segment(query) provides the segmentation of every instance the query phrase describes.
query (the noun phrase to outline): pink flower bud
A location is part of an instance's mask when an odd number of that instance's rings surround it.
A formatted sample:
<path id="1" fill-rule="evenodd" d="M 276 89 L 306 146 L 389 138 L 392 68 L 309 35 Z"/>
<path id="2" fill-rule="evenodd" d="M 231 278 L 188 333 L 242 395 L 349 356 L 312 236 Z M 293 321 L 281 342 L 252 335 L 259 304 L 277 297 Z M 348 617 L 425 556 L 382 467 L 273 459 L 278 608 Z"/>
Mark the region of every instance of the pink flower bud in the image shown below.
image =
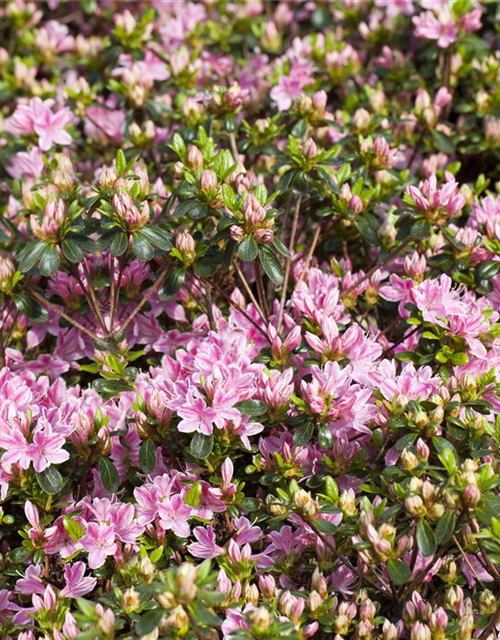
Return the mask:
<path id="1" fill-rule="evenodd" d="M 325 110 L 327 103 L 328 96 L 325 90 L 319 90 L 314 94 L 313 99 L 313 105 L 316 110 L 321 113 Z"/>
<path id="2" fill-rule="evenodd" d="M 306 158 L 310 160 L 313 160 L 318 154 L 318 149 L 315 142 L 312 138 L 309 138 L 305 143 L 303 148 L 303 152 Z"/>
<path id="3" fill-rule="evenodd" d="M 360 197 L 356 195 L 352 195 L 349 201 L 349 209 L 354 213 L 357 215 L 361 213 L 363 210 L 363 203 Z"/>
<path id="4" fill-rule="evenodd" d="M 187 160 L 188 164 L 191 169 L 198 169 L 203 168 L 204 164 L 204 159 L 202 154 L 199 148 L 194 145 L 190 145 L 188 151 Z"/>
<path id="5" fill-rule="evenodd" d="M 257 241 L 264 244 L 269 244 L 273 242 L 274 236 L 274 231 L 271 229 L 259 229 L 255 231 L 254 236 Z"/>
<path id="6" fill-rule="evenodd" d="M 467 506 L 472 507 L 476 507 L 480 503 L 481 499 L 481 493 L 478 487 L 474 484 L 470 484 L 465 488 L 463 496 L 464 500 Z"/>
<path id="7" fill-rule="evenodd" d="M 244 232 L 242 228 L 238 225 L 234 225 L 230 227 L 230 234 L 232 239 L 236 242 L 241 242 L 244 236 Z"/>
<path id="8" fill-rule="evenodd" d="M 201 188 L 205 191 L 209 191 L 215 189 L 217 186 L 217 177 L 214 171 L 210 170 L 204 170 L 200 180 L 200 184 Z"/>

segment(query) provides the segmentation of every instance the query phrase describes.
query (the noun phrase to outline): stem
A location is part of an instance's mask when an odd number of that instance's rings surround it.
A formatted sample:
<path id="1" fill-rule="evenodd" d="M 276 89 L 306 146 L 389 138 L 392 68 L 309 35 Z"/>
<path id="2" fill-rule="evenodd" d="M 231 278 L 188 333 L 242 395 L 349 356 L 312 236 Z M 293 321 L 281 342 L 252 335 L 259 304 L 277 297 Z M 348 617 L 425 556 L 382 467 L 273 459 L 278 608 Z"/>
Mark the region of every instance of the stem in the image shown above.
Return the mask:
<path id="1" fill-rule="evenodd" d="M 407 339 L 412 336 L 419 330 L 420 326 L 421 325 L 417 325 L 406 335 L 405 335 L 399 340 L 383 352 L 380 358 L 382 359 L 384 358 L 394 349 Z M 381 333 L 379 337 L 383 335 L 383 333 Z M 390 326 L 387 328 L 389 329 L 392 327 Z M 398 320 L 399 322 L 399 317 Z"/>
<path id="2" fill-rule="evenodd" d="M 27 289 L 32 297 L 48 310 L 53 312 L 84 333 L 95 341 L 101 343 L 106 347 L 108 346 L 103 339 L 98 337 L 97 335 L 61 310 L 33 289 Z"/>
<path id="3" fill-rule="evenodd" d="M 302 282 L 309 268 L 317 245 L 321 234 L 321 226 L 318 225 L 316 229 L 314 234 L 312 243 L 307 255 L 305 263 L 303 269 L 297 282 L 297 285 Z"/>
<path id="4" fill-rule="evenodd" d="M 83 267 L 86 277 L 88 285 L 88 292 L 91 299 L 94 305 L 94 309 L 98 320 L 105 335 L 109 335 L 110 332 L 106 325 L 104 317 L 102 314 L 101 308 L 94 291 L 92 285 L 91 279 L 91 275 L 85 260 L 82 263 Z"/>
<path id="5" fill-rule="evenodd" d="M 367 273 L 358 280 L 351 285 L 343 294 L 344 296 L 349 294 L 367 280 L 377 271 L 384 266 L 387 266 L 413 239 L 410 235 L 385 257 L 381 262 L 374 265 L 372 267 Z"/>
<path id="6" fill-rule="evenodd" d="M 451 538 L 458 548 L 465 562 L 477 581 L 480 583 L 483 588 L 485 588 L 484 584 L 479 577 L 476 571 L 470 562 L 466 554 L 455 535 Z"/>
<path id="7" fill-rule="evenodd" d="M 231 152 L 234 158 L 234 160 L 237 164 L 239 161 L 239 153 L 237 147 L 236 140 L 233 132 L 229 134 L 229 139 L 231 150 Z"/>
<path id="8" fill-rule="evenodd" d="M 277 326 L 277 333 L 280 334 L 283 322 L 284 311 L 286 300 L 288 283 L 290 275 L 291 268 L 292 252 L 295 246 L 296 235 L 301 202 L 302 198 L 299 196 L 296 203 L 292 225 L 290 240 L 288 249 L 291 257 L 287 258 L 282 289 Z"/>
<path id="9" fill-rule="evenodd" d="M 197 623 L 194 616 L 193 615 L 189 610 L 189 609 L 186 605 L 184 608 L 185 612 L 186 611 L 188 618 L 195 633 L 198 639 L 199 640 L 205 640 L 205 638 L 204 634 L 202 630 Z"/>
<path id="10" fill-rule="evenodd" d="M 241 281 L 251 300 L 263 321 L 265 321 L 264 315 L 257 300 L 254 295 L 250 286 L 243 272 L 237 264 L 235 264 L 235 269 Z"/>
<path id="11" fill-rule="evenodd" d="M 167 263 L 162 269 L 157 279 L 149 289 L 148 289 L 143 298 L 137 305 L 128 317 L 120 329 L 124 332 L 130 323 L 161 285 L 168 273 L 168 269 L 169 265 Z"/>
<path id="12" fill-rule="evenodd" d="M 269 315 L 270 315 L 263 283 L 262 275 L 259 263 L 257 259 L 254 263 L 255 274 L 258 296 L 260 305 L 264 313 L 265 320 L 266 324 L 269 320 Z"/>
<path id="13" fill-rule="evenodd" d="M 114 324 L 120 291 L 121 281 L 123 273 L 125 266 L 125 261 L 120 256 L 119 260 L 118 275 L 116 284 L 113 276 L 111 279 L 110 306 L 110 330 L 113 335 L 114 333 Z"/>
<path id="14" fill-rule="evenodd" d="M 205 299 L 207 312 L 210 328 L 212 331 L 217 332 L 217 327 L 214 316 L 213 311 L 213 307 L 211 285 L 209 281 L 205 281 Z"/>
<path id="15" fill-rule="evenodd" d="M 105 325 L 100 321 L 99 315 L 96 309 L 92 298 L 87 290 L 87 288 L 84 283 L 78 272 L 78 268 L 74 268 L 71 264 L 69 267 L 70 272 L 77 281 L 81 288 L 86 301 L 90 309 L 101 329 L 105 333 L 107 333 L 107 329 Z M 90 282 L 88 282 L 88 288 L 91 289 Z"/>
<path id="16" fill-rule="evenodd" d="M 228 294 L 223 291 L 218 285 L 214 284 L 215 287 L 219 294 L 223 296 L 227 300 L 229 305 L 231 306 L 243 315 L 247 321 L 251 323 L 263 336 L 267 340 L 269 341 L 269 338 L 265 331 L 259 325 L 243 308 L 232 300 Z"/>

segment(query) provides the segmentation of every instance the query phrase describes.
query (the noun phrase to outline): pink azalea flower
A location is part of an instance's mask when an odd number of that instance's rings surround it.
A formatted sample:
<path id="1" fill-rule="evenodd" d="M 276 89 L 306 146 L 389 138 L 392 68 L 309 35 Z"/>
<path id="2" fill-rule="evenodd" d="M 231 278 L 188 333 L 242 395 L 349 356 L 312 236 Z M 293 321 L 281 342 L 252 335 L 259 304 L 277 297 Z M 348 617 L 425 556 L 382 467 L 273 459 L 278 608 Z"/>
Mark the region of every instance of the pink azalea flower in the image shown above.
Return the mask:
<path id="1" fill-rule="evenodd" d="M 197 558 L 212 559 L 224 553 L 224 549 L 216 544 L 215 534 L 211 525 L 204 527 L 196 527 L 193 529 L 193 533 L 198 542 L 192 543 L 187 547 L 190 553 Z"/>
<path id="2" fill-rule="evenodd" d="M 85 570 L 86 568 L 84 562 L 76 562 L 74 565 L 66 564 L 64 572 L 66 584 L 60 593 L 60 597 L 76 598 L 85 595 L 93 590 L 97 582 L 96 578 L 90 577 L 84 577 Z"/>
<path id="3" fill-rule="evenodd" d="M 187 538 L 190 534 L 190 528 L 187 521 L 192 513 L 192 508 L 184 503 L 182 499 L 178 494 L 161 502 L 158 509 L 158 513 L 160 518 L 160 526 L 165 530 L 172 530 L 178 536 L 182 538 Z"/>
<path id="4" fill-rule="evenodd" d="M 107 524 L 89 523 L 86 533 L 79 541 L 82 548 L 88 552 L 88 560 L 90 569 L 97 569 L 103 565 L 107 557 L 116 553 L 118 547 L 115 541 L 115 534 L 112 526 Z"/>
<path id="5" fill-rule="evenodd" d="M 62 448 L 65 443 L 65 436 L 56 434 L 52 431 L 52 427 L 48 421 L 44 421 L 43 428 L 39 429 L 41 421 L 39 421 L 36 432 L 33 437 L 33 441 L 28 448 L 28 454 L 33 463 L 35 471 L 40 472 L 44 470 L 52 464 L 59 464 L 69 459 L 69 452 Z"/>

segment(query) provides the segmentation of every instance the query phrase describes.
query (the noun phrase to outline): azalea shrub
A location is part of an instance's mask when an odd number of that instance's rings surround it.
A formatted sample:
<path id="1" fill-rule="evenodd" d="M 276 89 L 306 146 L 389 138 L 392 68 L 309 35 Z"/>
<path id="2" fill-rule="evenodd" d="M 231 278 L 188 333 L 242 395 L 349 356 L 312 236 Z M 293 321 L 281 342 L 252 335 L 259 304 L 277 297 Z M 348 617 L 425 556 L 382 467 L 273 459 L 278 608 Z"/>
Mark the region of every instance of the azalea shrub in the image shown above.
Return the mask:
<path id="1" fill-rule="evenodd" d="M 202 1 L 8 0 L 0 5 L 0 579 L 0 637 L 10 640 L 275 640 L 472 640 L 496 640 L 500 631 L 500 255 L 500 68 L 498 3 L 467 0 L 206 0 Z"/>

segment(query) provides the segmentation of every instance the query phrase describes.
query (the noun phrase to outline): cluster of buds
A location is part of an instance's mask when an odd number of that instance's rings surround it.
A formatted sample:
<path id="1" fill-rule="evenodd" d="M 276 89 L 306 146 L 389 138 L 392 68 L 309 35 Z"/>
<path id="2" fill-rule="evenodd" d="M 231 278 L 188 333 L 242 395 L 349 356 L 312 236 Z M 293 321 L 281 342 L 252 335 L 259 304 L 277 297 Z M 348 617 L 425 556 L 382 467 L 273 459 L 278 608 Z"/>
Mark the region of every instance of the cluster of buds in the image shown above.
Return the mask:
<path id="1" fill-rule="evenodd" d="M 359 529 L 361 536 L 353 536 L 353 543 L 357 544 L 366 541 L 370 542 L 371 547 L 360 549 L 358 552 L 364 563 L 371 564 L 375 564 L 398 558 L 402 556 L 410 550 L 412 546 L 412 540 L 410 536 L 404 535 L 397 540 L 397 529 L 392 524 L 384 523 L 377 528 L 372 511 L 365 510 L 360 514 L 359 525 Z"/>
<path id="2" fill-rule="evenodd" d="M 32 229 L 35 236 L 40 239 L 45 241 L 54 243 L 58 241 L 63 234 L 67 219 L 67 208 L 63 199 L 58 196 L 55 192 L 50 192 L 48 201 L 46 203 L 41 223 L 37 215 L 32 215 L 30 219 Z"/>
<path id="3" fill-rule="evenodd" d="M 265 208 L 259 201 L 253 193 L 249 192 L 246 196 L 243 207 L 243 226 L 233 225 L 230 229 L 232 239 L 237 242 L 241 242 L 246 235 L 252 236 L 257 243 L 261 243 L 268 244 L 272 242 L 274 237 L 273 224 L 273 220 L 266 218 L 267 213 Z"/>
<path id="4" fill-rule="evenodd" d="M 397 148 L 391 148 L 384 137 L 378 137 L 373 140 L 370 136 L 361 142 L 360 152 L 363 159 L 370 167 L 376 170 L 388 169 L 393 167 L 398 162 L 399 152 Z"/>
<path id="5" fill-rule="evenodd" d="M 109 455 L 111 448 L 111 440 L 105 429 L 99 428 L 94 417 L 84 410 L 76 412 L 73 421 L 75 427 L 70 436 L 71 441 L 80 454 L 90 459 L 92 455 L 94 460 Z M 106 425 L 107 418 L 101 424 Z"/>
<path id="6" fill-rule="evenodd" d="M 416 98 L 414 112 L 418 119 L 431 128 L 435 127 L 444 108 L 448 106 L 452 100 L 452 96 L 450 92 L 447 88 L 443 87 L 438 90 L 432 102 L 427 90 L 422 89 L 418 89 Z"/>
<path id="7" fill-rule="evenodd" d="M 302 337 L 300 325 L 296 325 L 287 335 L 284 340 L 281 339 L 274 326 L 269 325 L 268 329 L 268 333 L 271 343 L 271 348 L 273 357 L 273 361 L 277 364 L 283 365 L 287 363 L 291 354 L 297 349 L 301 342 Z"/>
<path id="8" fill-rule="evenodd" d="M 460 192 L 459 187 L 451 175 L 445 184 L 438 188 L 436 174 L 432 174 L 429 178 L 419 184 L 419 188 L 409 185 L 406 190 L 406 196 L 409 197 L 409 202 L 427 222 L 440 226 L 450 219 L 459 216 L 466 203 L 466 197 Z"/>
<path id="9" fill-rule="evenodd" d="M 164 609 L 170 610 L 180 605 L 186 605 L 192 603 L 195 599 L 198 592 L 198 588 L 196 584 L 197 572 L 196 567 L 192 563 L 184 562 L 175 570 L 174 574 L 169 574 L 167 584 L 169 588 L 163 592 L 156 595 L 157 600 Z"/>
<path id="10" fill-rule="evenodd" d="M 51 181 L 61 192 L 66 193 L 71 192 L 75 185 L 75 177 L 73 164 L 67 156 L 63 154 L 56 154 L 57 168 L 52 172 Z"/>
<path id="11" fill-rule="evenodd" d="M 427 438 L 434 436 L 437 434 L 439 426 L 443 421 L 445 414 L 443 407 L 438 405 L 438 406 L 430 411 L 425 411 L 422 409 L 411 409 L 405 414 L 410 426 Z"/>
<path id="12" fill-rule="evenodd" d="M 406 627 L 410 632 L 411 640 L 444 640 L 445 636 L 445 631 L 448 624 L 448 615 L 443 607 L 437 607 L 433 608 L 431 604 L 425 601 L 418 592 L 413 592 L 411 599 L 405 605 L 403 609 L 403 620 Z"/>
<path id="13" fill-rule="evenodd" d="M 299 488 L 294 492 L 293 497 L 293 503 L 298 512 L 306 518 L 310 519 L 314 518 L 317 514 L 319 510 L 319 506 L 317 501 L 313 499 L 311 493 Z"/>
<path id="14" fill-rule="evenodd" d="M 481 500 L 481 492 L 478 486 L 478 481 L 476 473 L 479 469 L 479 465 L 477 461 L 470 459 L 464 461 L 461 467 L 460 480 L 460 485 L 463 487 L 462 500 L 465 506 L 472 508 L 477 507 Z M 491 479 L 494 475 L 493 469 L 488 464 L 484 469 L 490 468 L 489 479 Z"/>
<path id="15" fill-rule="evenodd" d="M 415 448 L 414 447 L 415 452 L 408 448 L 403 451 L 401 458 L 402 465 L 404 470 L 412 474 L 417 475 L 422 471 L 422 464 L 428 461 L 430 453 L 428 445 L 420 438 L 416 441 Z"/>
<path id="16" fill-rule="evenodd" d="M 12 291 L 14 274 L 16 273 L 16 269 L 14 264 L 10 257 L 7 254 L 3 253 L 0 256 L 0 292 L 5 293 L 9 293 Z"/>
<path id="17" fill-rule="evenodd" d="M 409 514 L 415 517 L 425 517 L 430 520 L 436 522 L 444 515 L 445 509 L 444 505 L 438 502 L 439 496 L 439 488 L 433 485 L 430 481 L 421 479 L 416 477 L 412 477 L 409 484 L 409 494 L 405 500 L 405 506 Z"/>
<path id="18" fill-rule="evenodd" d="M 190 265 L 194 262 L 196 255 L 196 244 L 190 232 L 186 229 L 180 229 L 176 232 L 175 241 L 175 246 L 177 250 L 179 259 L 186 265 Z"/>
<path id="19" fill-rule="evenodd" d="M 218 114 L 222 114 L 229 113 L 233 114 L 238 112 L 241 108 L 245 100 L 248 96 L 249 92 L 248 90 L 243 90 L 237 83 L 233 83 L 230 87 L 226 88 L 222 87 L 217 89 L 213 94 L 211 98 L 210 107 L 212 111 Z"/>
<path id="20" fill-rule="evenodd" d="M 319 90 L 311 97 L 304 93 L 298 100 L 298 109 L 300 114 L 307 117 L 312 123 L 320 122 L 326 119 L 331 119 L 333 118 L 332 114 L 328 113 L 326 109 L 328 100 L 328 94 L 323 90 Z"/>
<path id="21" fill-rule="evenodd" d="M 149 221 L 150 215 L 149 205 L 145 200 L 142 204 L 140 210 L 136 205 L 132 197 L 128 191 L 126 182 L 120 179 L 115 182 L 114 189 L 115 192 L 112 198 L 112 203 L 116 218 L 121 227 L 130 233 L 134 233 L 144 226 Z"/>
<path id="22" fill-rule="evenodd" d="M 340 194 L 337 196 L 336 201 L 337 206 L 341 212 L 348 220 L 355 219 L 362 212 L 364 207 L 363 202 L 359 195 L 352 194 L 352 193 L 349 183 L 344 183 L 340 190 Z"/>

